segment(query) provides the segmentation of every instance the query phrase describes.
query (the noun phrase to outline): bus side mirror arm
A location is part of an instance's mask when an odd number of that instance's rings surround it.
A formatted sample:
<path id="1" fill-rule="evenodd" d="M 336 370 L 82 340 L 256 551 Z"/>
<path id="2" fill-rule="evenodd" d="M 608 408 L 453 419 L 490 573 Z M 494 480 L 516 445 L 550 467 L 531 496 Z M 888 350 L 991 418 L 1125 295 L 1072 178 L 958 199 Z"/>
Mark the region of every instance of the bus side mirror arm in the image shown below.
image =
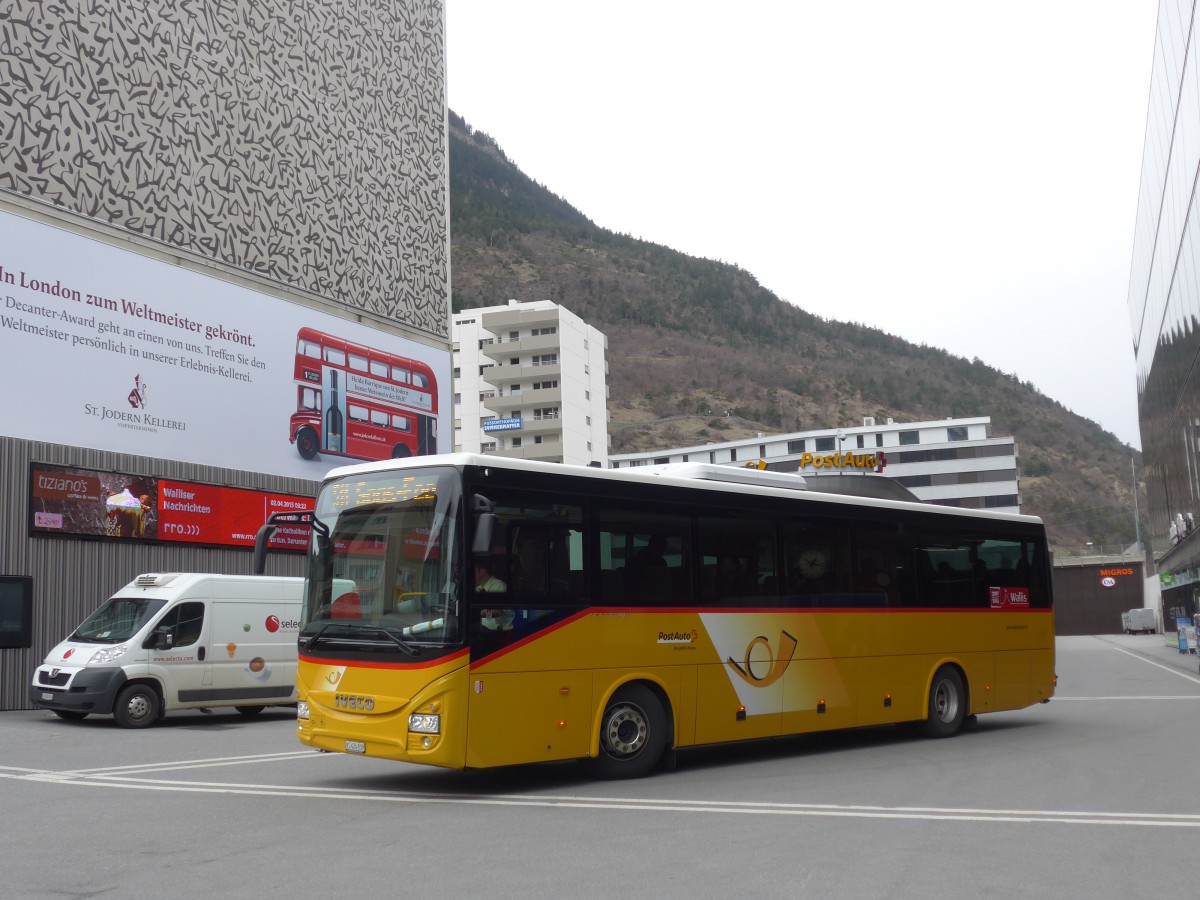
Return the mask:
<path id="1" fill-rule="evenodd" d="M 472 498 L 472 509 L 475 521 L 475 528 L 472 546 L 472 552 L 476 554 L 487 554 L 491 548 L 492 535 L 495 529 L 496 519 L 491 502 L 485 497 L 476 493 Z"/>

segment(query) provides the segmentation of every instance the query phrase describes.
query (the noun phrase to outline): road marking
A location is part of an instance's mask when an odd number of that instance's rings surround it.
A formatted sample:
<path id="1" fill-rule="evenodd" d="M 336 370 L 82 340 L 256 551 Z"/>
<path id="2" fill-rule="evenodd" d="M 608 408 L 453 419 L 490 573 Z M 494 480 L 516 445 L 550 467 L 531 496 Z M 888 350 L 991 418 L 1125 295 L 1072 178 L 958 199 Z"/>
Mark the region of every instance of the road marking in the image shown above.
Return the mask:
<path id="1" fill-rule="evenodd" d="M 1130 695 L 1112 696 L 1065 696 L 1058 694 L 1053 697 L 1053 702 L 1076 700 L 1100 700 L 1104 701 L 1121 700 L 1152 701 L 1200 701 L 1200 695 L 1154 695 L 1134 696 Z"/>
<path id="2" fill-rule="evenodd" d="M 1113 649 L 1168 672 L 1179 676 L 1195 684 L 1200 685 L 1200 678 L 1186 673 L 1176 668 L 1168 666 L 1154 661 L 1141 654 L 1130 651 L 1117 645 L 1106 641 Z"/>
<path id="3" fill-rule="evenodd" d="M 733 802 L 642 798 L 600 798 L 571 795 L 541 796 L 419 793 L 366 789 L 149 779 L 103 771 L 85 773 L 44 771 L 8 776 L 30 781 L 97 788 L 269 797 L 414 804 L 604 810 L 632 812 L 669 812 L 718 815 L 760 815 L 829 818 L 848 818 L 1026 824 L 1053 824 L 1188 828 L 1200 828 L 1200 814 L 922 807 L 897 807 L 827 804 Z M 216 766 L 257 761 L 251 757 L 212 760 Z M 295 756 L 271 754 L 256 759 L 263 762 Z M 193 760 L 178 768 L 200 768 L 204 760 Z"/>

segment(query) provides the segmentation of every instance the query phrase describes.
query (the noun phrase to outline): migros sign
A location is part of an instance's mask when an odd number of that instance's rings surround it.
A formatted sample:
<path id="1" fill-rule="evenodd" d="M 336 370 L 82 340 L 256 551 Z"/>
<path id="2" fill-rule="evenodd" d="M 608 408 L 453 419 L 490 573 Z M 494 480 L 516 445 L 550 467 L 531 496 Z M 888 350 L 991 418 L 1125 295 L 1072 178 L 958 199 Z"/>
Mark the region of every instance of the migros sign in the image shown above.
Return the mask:
<path id="1" fill-rule="evenodd" d="M 881 472 L 886 463 L 886 458 L 883 453 L 873 454 L 857 454 L 850 452 L 841 452 L 825 455 L 816 455 L 806 452 L 801 455 L 798 468 L 803 469 L 810 466 L 814 468 L 861 469 L 869 469 Z"/>

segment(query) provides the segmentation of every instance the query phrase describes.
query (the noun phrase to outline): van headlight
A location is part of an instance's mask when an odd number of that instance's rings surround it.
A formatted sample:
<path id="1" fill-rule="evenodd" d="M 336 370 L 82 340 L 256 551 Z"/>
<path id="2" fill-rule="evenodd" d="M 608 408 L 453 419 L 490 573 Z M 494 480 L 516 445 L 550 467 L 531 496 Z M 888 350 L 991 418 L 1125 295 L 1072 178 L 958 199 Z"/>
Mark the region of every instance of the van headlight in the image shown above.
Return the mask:
<path id="1" fill-rule="evenodd" d="M 87 665 L 105 665 L 113 662 L 126 653 L 128 648 L 128 644 L 123 644 L 98 650 L 88 661 Z"/>
<path id="2" fill-rule="evenodd" d="M 440 734 L 440 715 L 430 714 L 410 714 L 408 727 L 410 732 L 426 734 Z"/>
<path id="3" fill-rule="evenodd" d="M 310 718 L 308 701 L 299 701 L 297 705 L 297 720 L 307 720 Z"/>

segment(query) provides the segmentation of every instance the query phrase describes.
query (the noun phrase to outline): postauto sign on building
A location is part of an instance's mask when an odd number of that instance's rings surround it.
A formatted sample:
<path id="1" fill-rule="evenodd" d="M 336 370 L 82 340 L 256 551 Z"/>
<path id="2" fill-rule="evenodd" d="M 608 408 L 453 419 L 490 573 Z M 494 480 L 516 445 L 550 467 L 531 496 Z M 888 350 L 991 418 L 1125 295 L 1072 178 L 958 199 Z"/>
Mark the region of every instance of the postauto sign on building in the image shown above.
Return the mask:
<path id="1" fill-rule="evenodd" d="M 484 421 L 482 428 L 485 433 L 518 430 L 522 428 L 522 418 L 496 418 Z"/>

